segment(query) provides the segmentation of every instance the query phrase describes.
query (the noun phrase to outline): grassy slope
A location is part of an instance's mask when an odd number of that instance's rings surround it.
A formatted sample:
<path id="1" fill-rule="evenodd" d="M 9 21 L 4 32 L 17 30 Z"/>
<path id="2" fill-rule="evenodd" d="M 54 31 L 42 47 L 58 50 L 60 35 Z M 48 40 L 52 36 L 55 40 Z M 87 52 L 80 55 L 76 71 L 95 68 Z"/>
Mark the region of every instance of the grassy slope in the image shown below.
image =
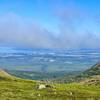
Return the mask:
<path id="1" fill-rule="evenodd" d="M 97 63 L 89 69 L 82 73 L 83 76 L 88 77 L 95 75 L 100 75 L 100 62 Z"/>
<path id="2" fill-rule="evenodd" d="M 78 75 L 77 74 L 76 75 L 74 74 L 74 75 L 65 75 L 65 76 L 54 79 L 53 81 L 55 82 L 61 82 L 61 83 L 70 83 L 70 82 L 76 82 L 76 81 L 78 82 L 82 80 L 89 80 L 93 78 L 95 81 L 97 76 L 99 77 L 99 82 L 100 82 L 100 62 L 99 62 L 96 64 L 89 69 L 85 71 L 84 72 L 78 73 Z M 94 78 L 93 77 L 94 77 Z M 98 80 L 98 79 L 97 79 Z M 99 83 L 100 84 L 100 83 Z"/>
<path id="3" fill-rule="evenodd" d="M 51 87 L 46 88 L 41 90 L 37 89 L 37 87 L 40 83 L 39 81 L 35 81 L 22 79 L 14 77 L 1 70 L 0 71 L 0 100 L 74 100 L 76 97 L 76 100 L 86 100 L 86 97 L 89 100 L 99 100 L 100 98 L 100 87 L 99 83 L 98 85 L 86 85 L 79 83 L 63 84 L 50 84 Z M 41 84 L 45 84 L 47 83 L 43 83 Z"/>

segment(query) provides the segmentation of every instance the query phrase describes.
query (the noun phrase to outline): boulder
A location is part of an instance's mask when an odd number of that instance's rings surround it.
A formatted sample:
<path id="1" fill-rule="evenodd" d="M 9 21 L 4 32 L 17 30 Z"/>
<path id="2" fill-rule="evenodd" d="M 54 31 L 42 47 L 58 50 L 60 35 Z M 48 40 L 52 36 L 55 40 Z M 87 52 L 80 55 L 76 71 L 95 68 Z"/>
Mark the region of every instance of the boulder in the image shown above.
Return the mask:
<path id="1" fill-rule="evenodd" d="M 43 89 L 47 87 L 43 84 L 40 84 L 38 87 L 38 89 Z"/>

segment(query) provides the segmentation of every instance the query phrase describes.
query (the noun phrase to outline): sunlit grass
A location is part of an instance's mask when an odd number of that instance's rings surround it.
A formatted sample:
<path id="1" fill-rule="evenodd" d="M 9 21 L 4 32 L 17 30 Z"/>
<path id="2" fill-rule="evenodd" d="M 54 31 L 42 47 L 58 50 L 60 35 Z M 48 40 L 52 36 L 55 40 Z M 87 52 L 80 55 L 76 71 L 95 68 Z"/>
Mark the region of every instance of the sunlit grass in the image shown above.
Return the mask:
<path id="1" fill-rule="evenodd" d="M 48 84 L 53 87 L 49 88 L 47 88 L 39 90 L 37 87 L 40 83 L 41 82 L 37 82 L 30 80 L 26 80 L 14 78 L 12 81 L 12 79 L 6 80 L 1 80 L 0 83 L 0 99 L 3 100 L 67 100 L 65 99 L 69 100 L 73 100 L 73 98 L 76 98 L 76 100 L 85 100 L 86 97 L 87 99 L 88 100 L 93 100 L 94 97 L 96 100 L 100 100 L 97 98 L 100 98 L 100 85 L 97 86 L 93 85 L 87 86 L 89 85 L 84 85 L 76 83 L 68 84 Z M 41 84 L 45 84 L 47 83 L 43 83 Z"/>

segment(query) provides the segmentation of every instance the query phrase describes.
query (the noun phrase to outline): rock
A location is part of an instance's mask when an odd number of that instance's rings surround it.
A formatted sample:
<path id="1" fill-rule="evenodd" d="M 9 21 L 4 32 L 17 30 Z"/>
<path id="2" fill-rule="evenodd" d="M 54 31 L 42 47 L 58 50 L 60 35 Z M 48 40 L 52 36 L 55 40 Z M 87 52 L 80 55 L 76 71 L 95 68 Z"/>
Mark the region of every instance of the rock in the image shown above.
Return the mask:
<path id="1" fill-rule="evenodd" d="M 39 89 L 43 89 L 47 87 L 43 84 L 40 84 L 38 88 Z"/>

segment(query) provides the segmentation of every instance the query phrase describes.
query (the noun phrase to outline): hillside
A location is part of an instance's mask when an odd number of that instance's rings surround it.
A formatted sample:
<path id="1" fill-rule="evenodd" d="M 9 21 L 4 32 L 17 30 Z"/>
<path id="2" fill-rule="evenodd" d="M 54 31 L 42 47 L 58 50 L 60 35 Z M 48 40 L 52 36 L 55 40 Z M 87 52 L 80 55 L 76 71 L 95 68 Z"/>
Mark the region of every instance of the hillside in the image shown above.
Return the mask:
<path id="1" fill-rule="evenodd" d="M 6 72 L 4 70 L 0 70 L 0 77 L 3 77 L 1 81 L 0 79 L 0 100 L 74 100 L 72 99 L 81 100 L 87 100 L 85 99 L 92 100 L 99 100 L 100 98 L 100 85 L 93 85 L 95 84 L 90 85 L 79 83 L 63 84 L 54 84 L 46 83 L 39 81 L 27 80 L 15 77 L 10 75 Z M 41 86 L 42 88 L 39 87 Z"/>
<path id="2" fill-rule="evenodd" d="M 88 77 L 95 75 L 100 75 L 100 62 L 97 63 L 89 69 L 83 72 L 82 75 Z"/>
<path id="3" fill-rule="evenodd" d="M 100 62 L 97 63 L 90 68 L 85 71 L 78 74 L 66 75 L 62 77 L 57 78 L 53 80 L 54 82 L 67 83 L 74 82 L 78 82 L 86 80 L 92 79 L 92 78 L 96 80 L 97 78 L 98 77 L 99 77 L 98 80 L 100 80 L 100 66 Z"/>
<path id="4" fill-rule="evenodd" d="M 99 80 L 100 83 L 100 62 L 97 63 L 91 67 L 91 68 L 81 73 L 80 75 L 76 76 L 76 79 L 79 80 L 84 80 L 88 79 L 88 80 L 93 78 L 93 79 L 97 80 L 96 79 Z M 98 76 L 98 79 L 97 78 Z"/>
<path id="5" fill-rule="evenodd" d="M 89 78 L 87 78 L 83 80 L 82 79 L 80 83 L 82 84 L 93 85 L 91 84 L 96 85 L 100 85 L 100 75 L 96 75 L 92 76 Z"/>
<path id="6" fill-rule="evenodd" d="M 83 73 L 78 76 L 79 77 L 81 77 L 86 78 L 82 80 L 81 83 L 86 84 L 92 85 L 90 84 L 100 85 L 100 62 L 99 62 L 93 66 L 89 69 L 83 72 Z"/>
<path id="7" fill-rule="evenodd" d="M 9 80 L 14 78 L 9 74 L 3 70 L 1 68 L 0 71 L 0 81 L 3 80 Z"/>

